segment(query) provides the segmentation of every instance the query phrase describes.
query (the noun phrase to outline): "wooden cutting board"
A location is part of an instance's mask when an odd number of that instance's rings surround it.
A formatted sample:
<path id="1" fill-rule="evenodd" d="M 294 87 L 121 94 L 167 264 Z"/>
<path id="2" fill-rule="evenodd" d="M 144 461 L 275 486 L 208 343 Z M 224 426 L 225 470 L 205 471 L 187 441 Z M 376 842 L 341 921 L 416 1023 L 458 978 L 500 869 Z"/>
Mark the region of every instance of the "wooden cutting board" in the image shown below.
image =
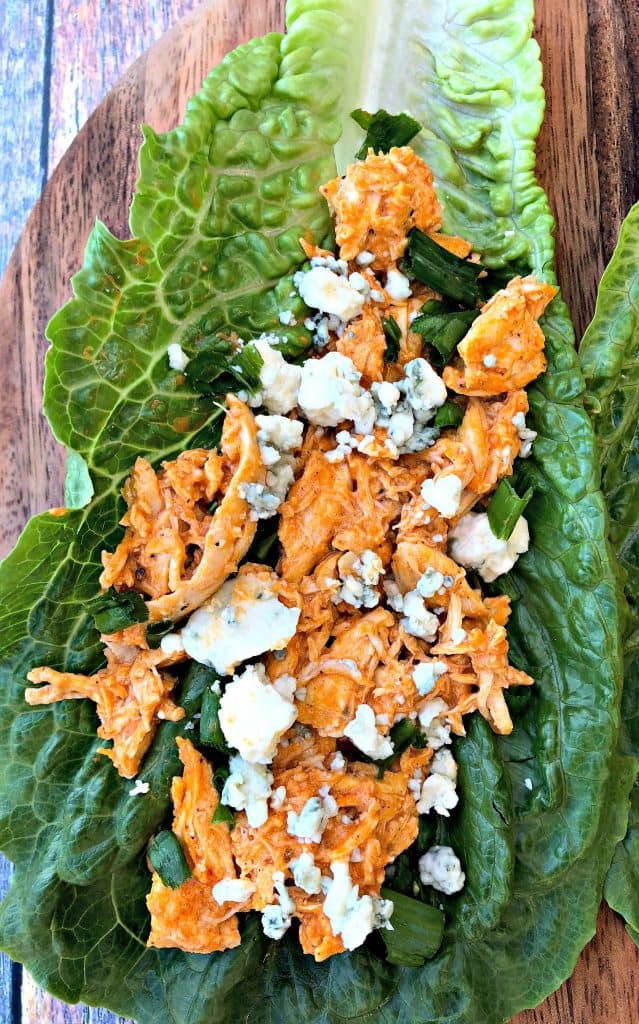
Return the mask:
<path id="1" fill-rule="evenodd" d="M 40 413 L 45 323 L 69 295 L 68 277 L 81 265 L 84 243 L 96 215 L 119 237 L 128 236 L 127 213 L 137 170 L 138 124 L 145 120 L 158 130 L 171 129 L 182 117 L 187 99 L 198 89 L 208 70 L 230 49 L 252 36 L 283 28 L 283 0 L 213 0 L 177 26 L 134 65 L 96 111 L 59 164 L 25 228 L 0 287 L 0 359 L 3 393 L 0 409 L 0 470 L 4 485 L 0 523 L 0 554 L 7 553 L 30 514 L 62 503 L 63 457 Z M 537 0 L 537 33 L 543 54 L 548 109 L 539 147 L 539 171 L 558 219 L 558 273 L 580 335 L 593 312 L 597 283 L 614 244 L 621 219 L 639 195 L 634 112 L 639 105 L 639 0 Z M 639 1024 L 639 953 L 612 912 L 601 911 L 597 935 L 581 957 L 572 978 L 539 1008 L 517 1016 L 515 1024 Z M 116 1019 L 102 1012 L 64 1006 L 40 991 L 26 975 L 16 970 L 12 985 L 5 988 L 3 1024 L 105 1023 Z"/>

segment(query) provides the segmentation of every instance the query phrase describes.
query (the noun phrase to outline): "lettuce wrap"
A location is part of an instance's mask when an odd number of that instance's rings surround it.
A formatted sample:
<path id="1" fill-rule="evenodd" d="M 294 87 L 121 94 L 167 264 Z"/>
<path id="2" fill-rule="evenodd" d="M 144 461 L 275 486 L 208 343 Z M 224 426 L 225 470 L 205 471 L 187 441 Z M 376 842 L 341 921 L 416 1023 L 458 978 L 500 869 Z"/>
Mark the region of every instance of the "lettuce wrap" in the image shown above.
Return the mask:
<path id="1" fill-rule="evenodd" d="M 460 852 L 468 879 L 462 894 L 441 900 L 448 923 L 438 955 L 419 968 L 392 967 L 373 947 L 314 965 L 290 938 L 269 943 L 253 914 L 243 927 L 240 947 L 210 957 L 148 948 L 146 843 L 170 812 L 169 780 L 179 769 L 175 740 L 185 725 L 162 723 L 143 768 L 151 792 L 140 800 L 97 752 L 94 710 L 87 702 L 65 702 L 43 710 L 24 703 L 25 673 L 36 664 L 89 673 L 100 664 L 101 644 L 85 604 L 97 592 L 101 548 L 113 548 L 121 535 L 121 485 L 139 453 L 156 463 L 190 446 L 216 444 L 221 416 L 214 402 L 181 386 L 167 364 L 167 345 L 178 342 L 188 352 L 223 328 L 246 338 L 275 329 L 294 356 L 310 341 L 303 327 L 283 328 L 277 316 L 292 273 L 303 262 L 300 235 L 321 243 L 329 226 L 328 210 L 316 188 L 351 159 L 362 138 L 346 116 L 352 108 L 408 110 L 425 128 L 412 145 L 434 170 L 446 230 L 467 238 L 495 272 L 533 272 L 553 281 L 553 223 L 546 197 L 534 178 L 535 140 L 545 108 L 538 48 L 532 38 L 533 0 L 424 0 L 418 5 L 341 0 L 289 0 L 286 35 L 271 34 L 234 50 L 212 71 L 177 129 L 162 136 L 145 127 L 137 189 L 130 215 L 132 240 L 118 241 L 99 223 L 88 240 L 83 269 L 72 279 L 73 297 L 49 324 L 44 406 L 55 437 L 68 448 L 67 512 L 35 516 L 0 572 L 0 751 L 5 768 L 0 781 L 0 848 L 16 864 L 11 888 L 0 909 L 0 946 L 25 964 L 41 985 L 67 1002 L 85 1001 L 146 1022 L 341 1022 L 495 1024 L 540 1001 L 567 977 L 594 928 L 603 882 L 617 842 L 624 836 L 634 761 L 618 751 L 622 673 L 620 597 L 595 444 L 567 308 L 556 298 L 543 321 L 549 370 L 530 391 L 530 425 L 539 433 L 532 458 L 516 472 L 517 489 L 532 487 L 530 550 L 503 584 L 515 604 L 509 631 L 512 661 L 537 680 L 529 691 L 508 696 L 515 729 L 510 737 L 497 737 L 477 718 L 454 750 L 460 772 L 460 811 L 437 835 Z M 177 695 L 189 718 L 199 708 L 203 686 L 192 672 Z"/>
<path id="2" fill-rule="evenodd" d="M 637 255 L 639 244 L 639 206 L 634 206 L 623 223 L 616 249 L 600 283 L 595 315 L 584 336 L 580 349 L 580 357 L 587 384 L 588 403 L 597 436 L 602 468 L 602 486 L 610 512 L 610 538 L 623 569 L 623 584 L 627 602 L 624 637 L 625 675 L 622 708 L 621 751 L 636 773 L 639 769 L 639 719 L 637 687 L 639 683 L 639 553 L 637 537 L 637 451 L 639 447 L 639 396 L 637 390 L 637 351 L 639 344 L 639 324 L 636 305 L 638 284 Z M 612 866 L 607 876 L 604 893 L 609 906 L 623 915 L 631 938 L 639 945 L 639 786 L 636 782 L 631 794 L 629 830 L 616 851 Z"/>

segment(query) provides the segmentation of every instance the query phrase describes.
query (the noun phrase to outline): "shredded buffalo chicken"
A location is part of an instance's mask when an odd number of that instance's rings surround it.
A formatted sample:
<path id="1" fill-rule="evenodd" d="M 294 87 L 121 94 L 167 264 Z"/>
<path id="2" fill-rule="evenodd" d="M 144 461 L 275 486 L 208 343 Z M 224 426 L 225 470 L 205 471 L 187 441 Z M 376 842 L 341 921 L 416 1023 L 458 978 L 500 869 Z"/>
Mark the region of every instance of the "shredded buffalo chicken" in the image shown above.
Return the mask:
<path id="1" fill-rule="evenodd" d="M 349 420 L 330 426 L 299 408 L 291 418 L 304 426 L 291 481 L 279 506 L 276 567 L 245 563 L 237 579 L 300 615 L 287 644 L 262 648 L 257 684 L 293 703 L 295 723 L 280 738 L 275 754 L 243 767 L 261 773 L 261 812 L 257 814 L 246 789 L 239 804 L 228 796 L 239 756 L 198 749 L 197 719 L 186 723 L 191 738 L 176 740 L 184 772 L 172 781 L 173 831 L 181 845 L 192 876 L 172 890 L 154 870 L 148 904 L 151 917 L 150 945 L 207 953 L 239 945 L 238 912 L 259 911 L 267 934 L 278 939 L 297 918 L 302 949 L 320 962 L 361 942 L 324 910 L 336 865 L 349 865 L 352 913 L 385 916 L 380 893 L 387 867 L 415 841 L 422 813 L 448 814 L 456 803 L 454 762 L 447 752 L 452 734 L 463 738 L 465 716 L 476 711 L 501 735 L 514 728 L 503 693 L 534 680 L 508 663 L 509 597 L 484 595 L 474 568 L 482 572 L 481 552 L 463 548 L 465 534 L 523 450 L 528 399 L 524 387 L 545 370 L 544 337 L 538 321 L 556 289 L 532 277 L 516 278 L 484 304 L 434 385 L 439 408 L 447 391 L 460 413 L 460 424 L 432 431 L 434 413 L 409 396 L 406 380 L 429 357 L 427 341 L 410 326 L 426 302 L 441 296 L 417 280 L 398 293 L 396 276 L 413 228 L 461 259 L 474 258 L 470 241 L 441 234 L 442 215 L 430 170 L 408 146 L 382 156 L 373 153 L 321 189 L 335 218 L 336 254 L 302 241 L 311 266 L 334 267 L 364 295 L 361 311 L 344 323 L 330 321 L 309 361 L 334 353 L 348 360 L 363 392 L 384 388 L 413 430 L 408 442 L 395 441 L 390 413 L 364 434 Z M 258 519 L 248 493 L 268 486 L 274 458 L 247 403 L 229 394 L 220 451 L 189 450 L 156 470 L 140 456 L 125 485 L 124 536 L 114 552 L 103 552 L 101 586 L 144 596 L 150 623 L 171 619 L 178 629 L 192 612 L 213 607 L 209 601 L 232 579 L 254 540 Z M 85 696 L 95 702 L 106 755 L 124 778 L 134 778 L 162 720 L 179 723 L 185 714 L 171 696 L 189 656 L 179 637 L 150 650 L 142 624 L 103 638 L 107 665 L 90 677 L 43 667 L 30 671 L 26 700 L 32 705 Z M 222 797 L 213 782 L 213 766 L 232 772 L 221 800 L 236 811 L 233 823 L 213 818 Z M 223 613 L 208 665 L 243 599 L 240 587 Z M 324 814 L 314 837 L 299 824 L 314 801 Z M 392 730 L 401 722 L 415 726 L 409 746 L 395 750 Z M 391 317 L 399 331 L 396 356 L 389 359 L 385 323 Z M 212 683 L 223 701 L 240 676 Z M 258 727 L 247 705 L 247 728 Z"/>

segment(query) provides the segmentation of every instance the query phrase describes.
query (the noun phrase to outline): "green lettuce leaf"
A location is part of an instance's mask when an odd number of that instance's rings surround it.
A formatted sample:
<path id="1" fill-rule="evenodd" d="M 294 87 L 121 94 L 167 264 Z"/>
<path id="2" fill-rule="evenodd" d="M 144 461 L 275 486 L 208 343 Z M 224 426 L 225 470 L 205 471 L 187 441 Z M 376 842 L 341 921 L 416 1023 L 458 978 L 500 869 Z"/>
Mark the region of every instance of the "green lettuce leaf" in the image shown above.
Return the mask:
<path id="1" fill-rule="evenodd" d="M 586 331 L 580 350 L 580 356 L 588 387 L 588 399 L 600 450 L 602 470 L 602 486 L 610 511 L 610 537 L 624 572 L 624 587 L 628 605 L 625 641 L 625 675 L 622 711 L 623 723 L 621 750 L 639 771 L 639 495 L 639 373 L 637 358 L 639 350 L 639 315 L 637 311 L 639 296 L 639 204 L 631 210 L 623 224 L 615 252 L 601 280 L 594 319 Z M 639 946 L 639 788 L 636 784 L 631 797 L 628 833 L 618 848 L 606 881 L 605 894 L 607 902 L 625 918 L 630 934 Z"/>
<path id="2" fill-rule="evenodd" d="M 190 445 L 216 442 L 220 411 L 167 366 L 166 346 L 177 341 L 192 355 L 217 333 L 283 331 L 277 315 L 292 300 L 288 275 L 302 260 L 300 233 L 321 242 L 331 225 L 316 187 L 358 149 L 357 129 L 347 116 L 352 108 L 406 110 L 426 127 L 415 143 L 433 167 L 448 229 L 470 238 L 491 268 L 526 267 L 552 278 L 552 220 L 545 196 L 534 180 L 534 142 L 544 110 L 531 0 L 424 0 L 419 6 L 378 0 L 289 0 L 286 36 L 268 35 L 228 54 L 189 106 L 184 125 L 161 137 L 146 129 L 131 220 L 132 241 L 119 242 L 98 224 L 88 243 L 84 268 L 73 280 L 74 297 L 49 325 L 45 407 L 55 436 L 71 450 L 68 513 L 34 518 L 0 571 L 0 752 L 6 768 L 0 780 L 0 846 L 16 864 L 12 886 L 0 909 L 0 944 L 60 998 L 106 1006 L 142 1022 L 285 1024 L 335 1024 L 363 1019 L 378 1024 L 494 1024 L 539 1001 L 567 976 L 594 927 L 605 872 L 625 827 L 630 765 L 617 755 L 621 677 L 618 597 L 591 424 L 583 406 L 583 385 L 566 308 L 557 298 L 544 321 L 550 370 L 531 391 L 531 425 L 540 433 L 534 452 L 515 481 L 519 494 L 532 485 L 531 549 L 503 585 L 515 599 L 510 636 L 514 662 L 535 676 L 536 686 L 509 696 L 515 729 L 511 737 L 493 737 L 481 720 L 473 721 L 455 750 L 460 763 L 461 814 L 440 834 L 459 848 L 469 881 L 461 895 L 446 901 L 449 923 L 440 953 L 420 970 L 391 967 L 371 947 L 317 965 L 301 953 L 293 934 L 276 944 L 266 941 L 254 914 L 243 920 L 241 947 L 210 957 L 147 949 L 145 844 L 169 811 L 169 782 L 178 765 L 174 740 L 201 704 L 200 672 L 187 675 L 178 696 L 188 713 L 184 723 L 163 723 L 140 772 L 151 791 L 139 798 L 99 754 L 93 708 L 83 701 L 33 709 L 23 702 L 26 670 L 39 663 L 85 672 L 101 664 L 99 638 L 84 607 L 97 588 L 100 550 L 117 542 L 121 483 L 140 452 L 156 462 Z M 286 328 L 287 345 L 300 352 L 306 342 L 301 328 Z"/>

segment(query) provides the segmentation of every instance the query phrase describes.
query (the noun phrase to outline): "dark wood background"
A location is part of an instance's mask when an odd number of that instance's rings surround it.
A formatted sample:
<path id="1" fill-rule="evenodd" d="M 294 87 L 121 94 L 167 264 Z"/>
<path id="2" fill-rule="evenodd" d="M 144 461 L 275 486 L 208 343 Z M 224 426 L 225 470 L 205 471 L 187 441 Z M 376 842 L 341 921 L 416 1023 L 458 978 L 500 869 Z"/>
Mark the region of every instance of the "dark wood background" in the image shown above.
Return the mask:
<path id="1" fill-rule="evenodd" d="M 0 364 L 3 368 L 3 402 L 0 406 L 0 472 L 4 484 L 0 522 L 0 555 L 7 551 L 30 514 L 61 502 L 62 459 L 39 413 L 45 322 L 68 294 L 68 277 L 80 264 L 84 242 L 96 214 L 118 235 L 126 235 L 128 203 L 135 178 L 139 121 L 148 120 L 157 130 L 174 126 L 206 73 L 228 49 L 247 38 L 283 26 L 283 0 L 134 0 L 0 0 L 0 272 L 8 266 L 0 290 Z M 543 52 L 548 108 L 539 148 L 539 171 L 558 219 L 558 275 L 580 335 L 592 315 L 598 280 L 614 245 L 621 219 L 639 195 L 639 0 L 537 0 L 537 33 Z M 518 1016 L 516 1024 L 639 1024 L 639 954 L 612 913 L 602 911 L 597 936 L 582 955 L 572 979 L 538 1009 Z M 40 991 L 26 972 L 0 957 L 0 1024 L 112 1024 L 116 1019 L 100 1010 L 64 1006 Z M 23 222 L 49 179 L 49 183 L 21 235 Z M 0 868 L 0 889 L 9 880 L 7 867 Z M 108 97 L 83 128 L 84 123 L 104 96 Z M 143 53 L 141 59 L 121 78 L 128 66 Z"/>

